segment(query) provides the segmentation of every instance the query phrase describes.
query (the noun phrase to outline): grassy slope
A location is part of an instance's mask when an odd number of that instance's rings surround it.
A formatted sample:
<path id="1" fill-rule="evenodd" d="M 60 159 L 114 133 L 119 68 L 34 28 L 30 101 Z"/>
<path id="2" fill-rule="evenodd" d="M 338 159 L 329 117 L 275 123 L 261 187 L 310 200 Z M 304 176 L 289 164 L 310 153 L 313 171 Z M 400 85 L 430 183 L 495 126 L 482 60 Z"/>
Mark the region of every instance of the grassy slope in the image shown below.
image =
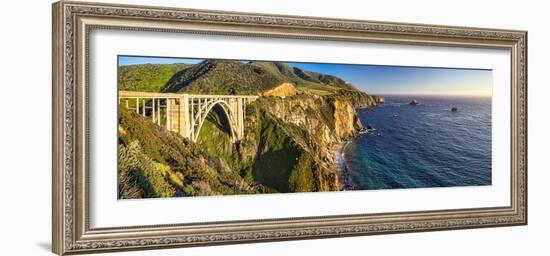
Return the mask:
<path id="1" fill-rule="evenodd" d="M 156 92 L 160 91 L 173 76 L 178 72 L 192 66 L 185 64 L 145 64 L 143 65 L 134 65 L 122 66 L 118 68 L 118 82 L 119 90 L 139 91 Z"/>

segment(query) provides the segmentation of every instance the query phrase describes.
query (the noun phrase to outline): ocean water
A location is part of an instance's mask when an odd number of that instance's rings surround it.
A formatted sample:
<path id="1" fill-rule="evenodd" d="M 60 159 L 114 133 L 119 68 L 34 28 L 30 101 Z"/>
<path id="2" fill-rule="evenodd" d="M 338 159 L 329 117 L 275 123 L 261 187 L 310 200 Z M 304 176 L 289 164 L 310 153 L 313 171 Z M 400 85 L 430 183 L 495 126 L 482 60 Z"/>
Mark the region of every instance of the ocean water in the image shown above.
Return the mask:
<path id="1" fill-rule="evenodd" d="M 343 158 L 347 171 L 347 182 L 346 189 L 358 190 L 371 189 L 410 188 L 464 186 L 491 185 L 491 97 L 399 96 L 388 96 L 385 103 L 369 110 L 363 109 L 358 110 L 359 117 L 365 127 L 370 126 L 376 130 L 358 136 L 347 143 L 343 149 Z M 408 104 L 413 98 L 419 101 L 421 105 L 413 106 Z M 451 107 L 458 107 L 458 112 L 452 112 Z"/>

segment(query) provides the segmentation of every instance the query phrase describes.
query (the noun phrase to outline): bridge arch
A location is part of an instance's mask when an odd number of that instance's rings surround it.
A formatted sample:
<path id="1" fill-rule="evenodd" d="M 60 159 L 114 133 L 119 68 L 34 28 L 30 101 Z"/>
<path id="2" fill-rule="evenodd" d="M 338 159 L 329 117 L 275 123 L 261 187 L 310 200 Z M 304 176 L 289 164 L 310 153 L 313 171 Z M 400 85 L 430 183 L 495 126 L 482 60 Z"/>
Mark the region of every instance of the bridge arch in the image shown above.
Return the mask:
<path id="1" fill-rule="evenodd" d="M 193 132 L 193 141 L 197 141 L 202 127 L 208 115 L 213 109 L 214 107 L 218 106 L 221 108 L 227 119 L 229 124 L 230 135 L 233 140 L 237 140 L 237 130 L 236 116 L 231 107 L 226 101 L 222 100 L 214 100 L 205 105 L 200 109 L 198 110 L 201 114 L 197 116 L 195 121 L 196 127 L 193 127 L 194 131 Z"/>

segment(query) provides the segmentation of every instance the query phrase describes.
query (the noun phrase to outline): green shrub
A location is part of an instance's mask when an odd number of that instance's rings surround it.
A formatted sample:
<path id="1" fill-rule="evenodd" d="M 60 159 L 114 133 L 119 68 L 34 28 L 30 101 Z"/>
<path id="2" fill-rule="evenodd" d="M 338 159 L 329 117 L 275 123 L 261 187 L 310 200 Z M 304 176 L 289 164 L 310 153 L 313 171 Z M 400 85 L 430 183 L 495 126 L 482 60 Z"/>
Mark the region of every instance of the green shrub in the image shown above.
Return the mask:
<path id="1" fill-rule="evenodd" d="M 123 145 L 119 145 L 119 151 L 118 155 L 119 159 L 118 165 L 119 169 L 119 198 L 128 198 L 127 196 L 134 198 L 139 195 L 139 198 L 166 197 L 175 197 L 176 191 L 165 178 L 165 173 L 167 171 L 162 169 L 167 167 L 154 162 L 146 155 L 142 153 L 138 141 L 134 141 L 127 147 Z"/>

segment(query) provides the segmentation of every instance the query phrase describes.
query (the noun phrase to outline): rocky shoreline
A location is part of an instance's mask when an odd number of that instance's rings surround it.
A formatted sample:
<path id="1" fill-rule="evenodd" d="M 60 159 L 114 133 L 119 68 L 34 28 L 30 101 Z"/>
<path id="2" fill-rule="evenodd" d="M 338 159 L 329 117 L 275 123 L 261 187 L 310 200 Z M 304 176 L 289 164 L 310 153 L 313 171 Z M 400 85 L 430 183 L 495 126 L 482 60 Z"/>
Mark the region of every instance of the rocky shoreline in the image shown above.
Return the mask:
<path id="1" fill-rule="evenodd" d="M 345 162 L 345 151 L 346 147 L 350 144 L 351 139 L 342 142 L 338 144 L 333 148 L 335 156 L 335 165 L 338 172 L 340 184 L 340 190 L 342 191 L 346 191 L 353 190 L 353 187 L 351 183 L 349 174 L 349 170 Z"/>
<path id="2" fill-rule="evenodd" d="M 340 191 L 347 191 L 354 190 L 355 188 L 352 183 L 348 167 L 345 162 L 345 150 L 351 141 L 359 136 L 363 135 L 365 133 L 369 132 L 370 127 L 368 124 L 366 128 L 362 128 L 358 133 L 351 137 L 339 143 L 335 146 L 333 148 L 335 160 L 335 166 L 337 170 L 339 176 L 340 186 Z M 376 106 L 368 106 L 366 107 L 360 107 L 356 109 L 363 109 L 370 110 Z"/>

